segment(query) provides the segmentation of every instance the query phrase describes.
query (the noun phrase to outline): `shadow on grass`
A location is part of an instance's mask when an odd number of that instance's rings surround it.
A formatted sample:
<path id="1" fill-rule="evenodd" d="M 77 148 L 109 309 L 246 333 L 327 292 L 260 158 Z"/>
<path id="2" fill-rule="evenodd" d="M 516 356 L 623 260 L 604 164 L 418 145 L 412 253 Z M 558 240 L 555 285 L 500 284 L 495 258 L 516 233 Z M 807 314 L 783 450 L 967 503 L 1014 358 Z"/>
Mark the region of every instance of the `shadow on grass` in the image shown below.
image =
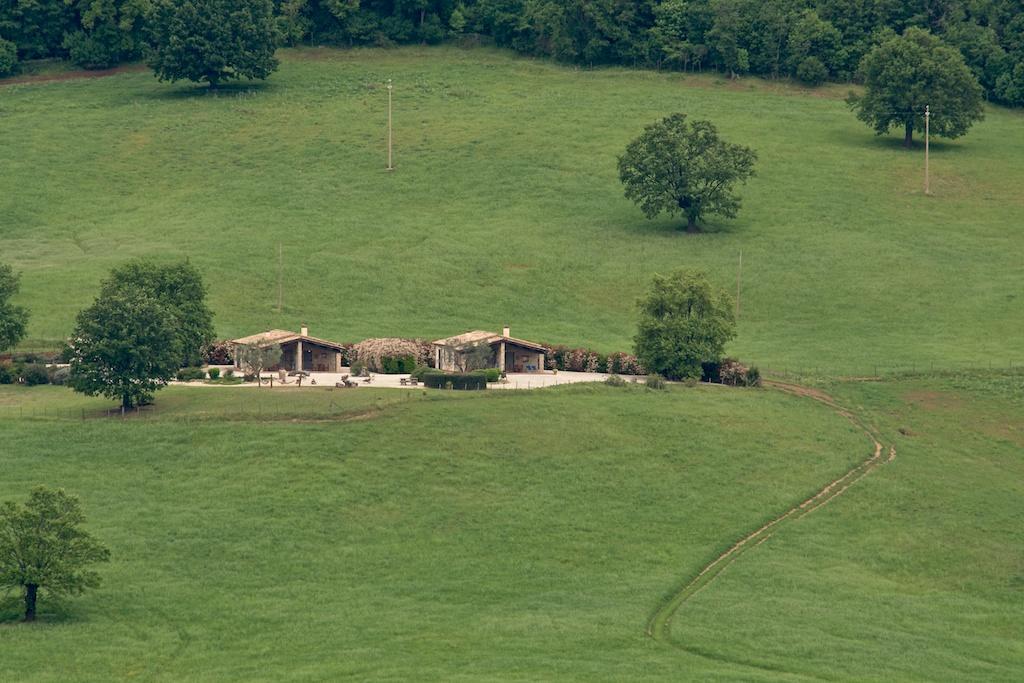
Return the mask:
<path id="1" fill-rule="evenodd" d="M 627 232 L 635 235 L 676 237 L 680 239 L 695 238 L 704 235 L 736 233 L 742 228 L 742 223 L 732 222 L 725 219 L 707 218 L 701 223 L 698 232 L 687 232 L 686 221 L 677 217 L 667 218 L 663 216 L 650 220 L 641 219 L 625 223 L 623 229 Z"/>
<path id="2" fill-rule="evenodd" d="M 902 152 L 909 155 L 916 154 L 923 155 L 925 147 L 923 137 L 915 137 L 910 148 L 904 147 L 902 135 L 876 135 L 865 129 L 863 135 L 855 135 L 845 131 L 832 138 L 844 146 L 872 150 L 896 152 Z M 965 147 L 956 141 L 942 140 L 932 137 L 929 144 L 930 154 L 958 154 L 965 151 Z"/>
<path id="3" fill-rule="evenodd" d="M 198 98 L 241 97 L 251 95 L 270 93 L 277 89 L 275 84 L 264 81 L 240 81 L 221 84 L 215 90 L 204 84 L 171 85 L 171 87 L 157 90 L 149 93 L 150 98 L 158 100 L 184 100 Z"/>
<path id="4" fill-rule="evenodd" d="M 59 599 L 46 594 L 41 595 L 37 607 L 37 613 L 36 622 L 27 625 L 23 620 L 24 616 L 24 599 L 20 593 L 13 592 L 0 598 L 0 629 L 7 627 L 17 627 L 30 628 L 47 625 L 72 623 L 78 620 L 68 605 Z"/>

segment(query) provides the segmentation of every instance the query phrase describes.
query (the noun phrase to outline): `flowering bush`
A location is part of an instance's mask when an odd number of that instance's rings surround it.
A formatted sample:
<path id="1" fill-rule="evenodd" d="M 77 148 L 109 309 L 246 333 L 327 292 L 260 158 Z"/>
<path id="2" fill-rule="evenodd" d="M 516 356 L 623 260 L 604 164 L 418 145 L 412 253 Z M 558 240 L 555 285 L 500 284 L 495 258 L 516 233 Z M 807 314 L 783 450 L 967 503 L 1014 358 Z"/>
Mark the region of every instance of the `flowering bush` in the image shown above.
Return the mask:
<path id="1" fill-rule="evenodd" d="M 719 371 L 721 383 L 733 386 L 760 386 L 761 380 L 759 370 L 755 367 L 747 367 L 735 359 L 727 358 L 721 362 Z"/>
<path id="2" fill-rule="evenodd" d="M 593 372 L 633 375 L 644 375 L 644 370 L 636 357 L 626 353 L 618 352 L 606 356 L 590 349 L 580 348 L 570 348 L 560 345 L 546 348 L 545 369 L 578 372 Z"/>
<path id="3" fill-rule="evenodd" d="M 233 356 L 232 349 L 228 342 L 223 341 L 215 341 L 208 345 L 203 351 L 204 361 L 206 365 L 229 365 L 233 363 Z"/>
<path id="4" fill-rule="evenodd" d="M 380 338 L 378 339 L 368 339 L 354 345 L 351 349 L 349 361 L 350 366 L 356 363 L 362 364 L 372 371 L 377 372 L 385 372 L 384 359 L 389 359 L 413 357 L 416 365 L 432 365 L 432 347 L 430 343 L 422 340 L 418 340 L 395 338 Z M 393 366 L 389 361 L 388 366 Z"/>

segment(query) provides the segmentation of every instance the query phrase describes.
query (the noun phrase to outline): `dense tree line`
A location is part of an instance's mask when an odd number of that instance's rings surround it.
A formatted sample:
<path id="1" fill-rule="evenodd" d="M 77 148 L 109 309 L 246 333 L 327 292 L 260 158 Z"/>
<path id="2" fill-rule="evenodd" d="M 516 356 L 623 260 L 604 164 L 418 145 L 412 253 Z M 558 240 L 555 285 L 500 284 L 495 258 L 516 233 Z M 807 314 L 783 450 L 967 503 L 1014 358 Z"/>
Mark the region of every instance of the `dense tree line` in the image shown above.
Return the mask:
<path id="1" fill-rule="evenodd" d="M 1024 104 L 1024 0 L 273 0 L 280 35 L 286 44 L 383 45 L 402 43 L 435 43 L 467 33 L 522 52 L 581 64 L 620 64 L 689 70 L 718 70 L 732 75 L 755 74 L 770 77 L 793 77 L 812 84 L 827 80 L 859 80 L 861 58 L 893 32 L 900 33 L 911 27 L 924 28 L 960 50 L 989 98 L 1012 104 Z M 149 19 L 155 0 L 0 0 L 0 39 L 15 43 L 19 59 L 62 56 L 88 68 L 100 68 L 143 56 Z"/>

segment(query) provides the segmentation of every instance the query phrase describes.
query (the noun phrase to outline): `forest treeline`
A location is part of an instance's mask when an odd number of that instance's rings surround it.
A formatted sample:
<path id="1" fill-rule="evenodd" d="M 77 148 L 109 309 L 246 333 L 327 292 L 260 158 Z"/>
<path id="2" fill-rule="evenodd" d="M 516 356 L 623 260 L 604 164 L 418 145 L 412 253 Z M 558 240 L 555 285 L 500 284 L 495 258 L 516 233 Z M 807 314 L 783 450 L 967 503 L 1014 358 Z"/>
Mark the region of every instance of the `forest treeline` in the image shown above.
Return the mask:
<path id="1" fill-rule="evenodd" d="M 857 81 L 859 60 L 886 36 L 913 26 L 927 29 L 960 50 L 990 99 L 1013 105 L 1024 105 L 1024 0 L 273 0 L 282 44 L 351 45 L 383 45 L 438 42 L 466 36 L 532 55 L 588 65 L 618 64 L 685 70 L 717 70 L 731 75 L 752 74 L 769 77 L 793 77 L 813 85 L 825 81 Z M 0 0 L 0 37 L 22 59 L 65 57 L 86 68 L 103 68 L 144 56 L 151 0 Z"/>

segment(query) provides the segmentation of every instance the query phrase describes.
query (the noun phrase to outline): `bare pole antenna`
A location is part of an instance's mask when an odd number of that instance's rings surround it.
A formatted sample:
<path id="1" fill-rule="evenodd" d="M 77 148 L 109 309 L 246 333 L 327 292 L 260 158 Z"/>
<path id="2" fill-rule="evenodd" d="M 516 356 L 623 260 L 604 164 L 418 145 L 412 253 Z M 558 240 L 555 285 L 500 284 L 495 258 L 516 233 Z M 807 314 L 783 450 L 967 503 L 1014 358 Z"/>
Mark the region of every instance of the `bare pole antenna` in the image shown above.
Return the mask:
<path id="1" fill-rule="evenodd" d="M 740 315 L 741 280 L 742 270 L 742 250 L 739 251 L 739 260 L 737 276 L 737 284 L 736 307 L 736 320 L 739 321 Z"/>
<path id="2" fill-rule="evenodd" d="M 285 301 L 285 248 L 279 241 L 278 246 L 278 313 L 280 314 Z"/>
<path id="3" fill-rule="evenodd" d="M 393 87 L 392 80 L 388 79 L 387 83 L 388 101 L 387 141 L 387 171 L 394 171 L 393 160 L 392 107 L 392 95 Z"/>
<path id="4" fill-rule="evenodd" d="M 925 194 L 930 196 L 930 179 L 929 156 L 930 117 L 930 107 L 926 105 L 924 114 L 925 122 Z"/>

